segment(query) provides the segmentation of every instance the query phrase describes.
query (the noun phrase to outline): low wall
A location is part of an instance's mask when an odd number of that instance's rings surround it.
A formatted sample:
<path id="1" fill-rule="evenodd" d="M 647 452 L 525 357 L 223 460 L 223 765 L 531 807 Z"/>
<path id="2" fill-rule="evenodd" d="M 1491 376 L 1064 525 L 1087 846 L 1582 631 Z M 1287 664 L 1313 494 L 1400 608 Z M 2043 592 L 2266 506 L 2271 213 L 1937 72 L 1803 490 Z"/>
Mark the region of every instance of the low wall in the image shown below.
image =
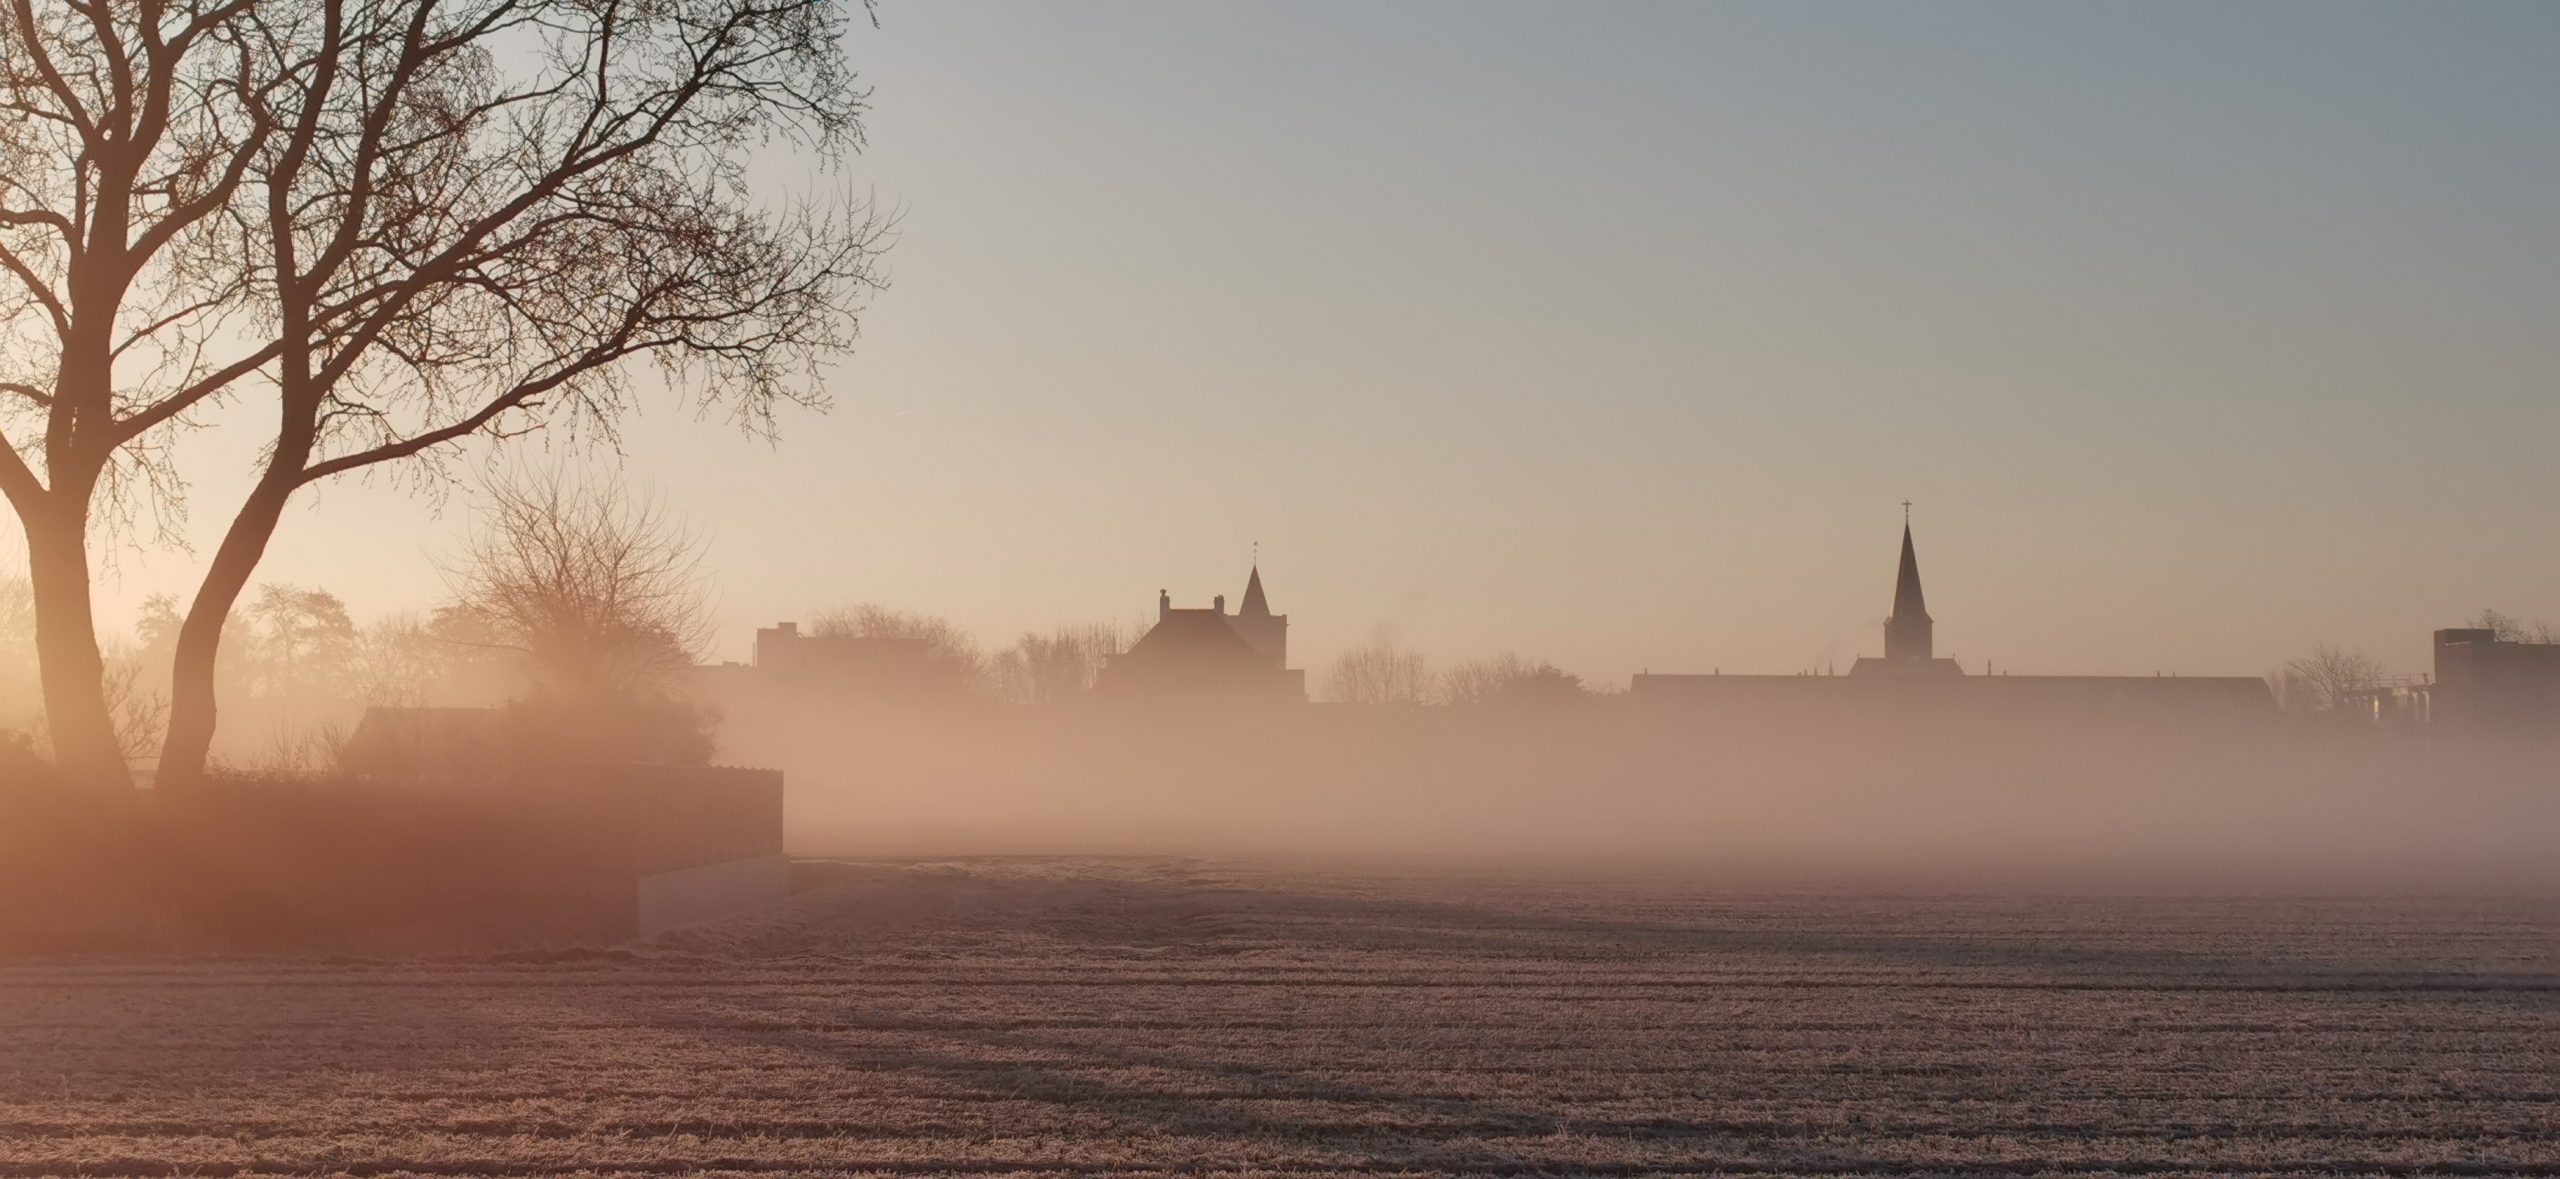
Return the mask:
<path id="1" fill-rule="evenodd" d="M 710 767 L 577 766 L 522 783 L 418 786 L 331 782 L 226 781 L 184 791 L 104 797 L 45 791 L 0 792 L 0 950 L 329 949 L 357 952 L 621 940 L 683 920 L 695 920 L 788 891 L 754 887 L 755 880 L 781 879 L 781 774 Z M 732 863 L 757 865 L 731 874 L 704 870 Z"/>
<path id="2" fill-rule="evenodd" d="M 636 881 L 635 933 L 644 938 L 671 929 L 781 902 L 790 894 L 790 867 L 787 857 L 776 855 L 704 864 L 641 876 Z"/>

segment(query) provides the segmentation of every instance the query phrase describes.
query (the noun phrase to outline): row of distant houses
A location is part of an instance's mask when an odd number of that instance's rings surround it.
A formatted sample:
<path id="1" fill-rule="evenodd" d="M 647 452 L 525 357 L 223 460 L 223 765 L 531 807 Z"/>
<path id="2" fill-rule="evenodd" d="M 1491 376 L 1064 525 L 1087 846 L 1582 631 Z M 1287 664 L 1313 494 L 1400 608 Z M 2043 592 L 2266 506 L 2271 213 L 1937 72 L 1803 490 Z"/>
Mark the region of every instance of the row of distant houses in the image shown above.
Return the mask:
<path id="1" fill-rule="evenodd" d="M 1953 660 L 1937 655 L 1913 537 L 1906 521 L 1881 655 L 1860 658 L 1842 675 L 1637 674 L 1626 703 L 1656 715 L 1744 721 L 1907 713 L 2053 724 L 2080 719 L 2223 727 L 2272 721 L 2279 709 L 2266 681 L 2248 676 L 2043 676 L 1971 674 Z M 1288 666 L 1289 617 L 1272 610 L 1257 563 L 1234 611 L 1221 595 L 1205 608 L 1176 607 L 1170 594 L 1160 590 L 1155 624 L 1136 643 L 1101 666 L 1090 694 L 1096 700 L 1211 709 L 1306 704 L 1305 671 Z M 2560 732 L 2560 645 L 2507 641 L 2484 629 L 2437 631 L 2433 676 L 2347 693 L 2339 716 L 2390 727 L 2473 732 Z M 819 684 L 885 698 L 934 699 L 957 694 L 961 685 L 922 640 L 812 635 L 786 622 L 758 631 L 751 673 L 776 683 Z"/>
<path id="2" fill-rule="evenodd" d="M 1937 653 L 1914 544 L 1906 523 L 1883 649 L 1840 675 L 1642 674 L 1603 707 L 1586 698 L 1524 695 L 1504 709 L 1309 709 L 1304 672 L 1288 665 L 1289 616 L 1273 611 L 1257 565 L 1236 607 L 1178 608 L 1163 590 L 1148 633 L 1100 666 L 1087 697 L 1097 705 L 1134 705 L 1107 713 L 1025 712 L 991 728 L 972 710 L 961 728 L 906 724 L 899 709 L 871 710 L 889 724 L 848 724 L 852 700 L 956 703 L 967 689 L 959 665 L 923 639 L 807 634 L 788 622 L 759 631 L 753 665 L 715 669 L 706 680 L 749 756 L 856 757 L 865 777 L 937 783 L 1149 772 L 1214 782 L 1243 765 L 1294 780 L 1455 766 L 1470 774 L 1618 774 L 1671 782 L 1716 766 L 1768 782 L 1791 769 L 1891 775 L 1886 781 L 1929 782 L 1937 771 L 2043 781 L 2134 767 L 2185 773 L 2201 754 L 2261 747 L 2280 713 L 2267 683 L 2256 677 L 1975 675 Z M 345 854 L 306 856 L 307 893 L 357 898 L 330 911 L 341 924 L 500 908 L 611 934 L 645 933 L 779 898 L 788 891 L 780 772 L 666 764 L 603 765 L 522 756 L 543 718 L 497 709 L 375 709 L 348 744 L 342 769 L 355 781 L 406 785 L 408 792 L 361 791 L 308 816 L 288 799 L 283 819 L 338 824 L 331 839 L 301 841 Z M 2438 630 L 2431 677 L 2348 692 L 2332 716 L 2396 733 L 2547 736 L 2560 734 L 2560 644 L 2510 642 L 2485 629 Z M 405 872 L 438 887 L 384 888 L 400 865 L 469 856 L 473 874 Z M 1149 740 L 1207 740 L 1208 757 L 1149 761 Z M 811 724 L 840 729 L 856 743 L 810 755 Z M 247 826 L 281 829 L 274 814 L 243 812 Z"/>

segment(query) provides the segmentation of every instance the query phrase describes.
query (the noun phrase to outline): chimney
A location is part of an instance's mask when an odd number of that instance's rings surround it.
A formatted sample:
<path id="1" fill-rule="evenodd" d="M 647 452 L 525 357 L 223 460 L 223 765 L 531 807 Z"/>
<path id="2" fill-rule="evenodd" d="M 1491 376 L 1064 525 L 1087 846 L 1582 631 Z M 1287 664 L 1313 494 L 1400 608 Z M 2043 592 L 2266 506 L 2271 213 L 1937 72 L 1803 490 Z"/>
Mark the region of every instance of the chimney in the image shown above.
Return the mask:
<path id="1" fill-rule="evenodd" d="M 1223 595 L 1218 595 L 1213 598 L 1213 608 L 1216 613 L 1223 614 L 1224 610 L 1224 599 Z"/>
<path id="2" fill-rule="evenodd" d="M 1159 622 L 1169 617 L 1171 608 L 1169 592 L 1160 588 L 1159 603 Z"/>

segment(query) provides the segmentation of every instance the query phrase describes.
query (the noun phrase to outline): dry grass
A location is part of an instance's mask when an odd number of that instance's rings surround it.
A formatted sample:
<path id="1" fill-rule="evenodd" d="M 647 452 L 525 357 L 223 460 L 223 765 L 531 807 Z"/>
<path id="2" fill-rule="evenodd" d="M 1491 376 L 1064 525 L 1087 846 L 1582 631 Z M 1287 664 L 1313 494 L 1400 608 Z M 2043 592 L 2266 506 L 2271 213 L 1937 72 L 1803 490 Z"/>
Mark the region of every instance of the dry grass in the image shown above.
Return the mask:
<path id="1" fill-rule="evenodd" d="M 0 1173 L 1050 1172 L 1895 1173 L 2560 1173 L 2560 987 L 2549 902 L 1741 896 L 1662 884 L 1443 883 L 1176 864 L 1016 861 L 858 866 L 782 911 L 613 953 L 399 963 L 272 961 L 57 963 L 0 970 Z"/>

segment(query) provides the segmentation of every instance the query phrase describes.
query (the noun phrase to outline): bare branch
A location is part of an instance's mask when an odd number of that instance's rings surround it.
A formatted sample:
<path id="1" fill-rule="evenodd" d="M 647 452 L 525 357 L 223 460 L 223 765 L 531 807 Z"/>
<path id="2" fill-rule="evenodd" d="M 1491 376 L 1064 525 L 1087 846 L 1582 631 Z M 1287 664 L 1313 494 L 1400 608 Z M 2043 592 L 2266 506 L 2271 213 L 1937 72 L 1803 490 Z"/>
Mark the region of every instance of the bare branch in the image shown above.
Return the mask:
<path id="1" fill-rule="evenodd" d="M 860 146 L 867 98 L 845 61 L 841 34 L 859 7 L 836 0 L 340 0 L 298 5 L 246 0 L 0 0 L 0 267 L 10 277 L 0 310 L 27 328 L 0 397 L 42 428 L 11 452 L 22 517 L 37 502 L 79 527 L 148 510 L 162 525 L 182 504 L 172 425 L 216 398 L 272 397 L 258 489 L 235 512 L 180 635 L 166 772 L 210 738 L 210 655 L 294 490 L 333 476 L 416 461 L 430 468 L 448 446 L 557 426 L 605 444 L 637 397 L 633 361 L 651 359 L 679 395 L 769 432 L 782 405 L 824 405 L 815 366 L 851 347 L 887 232 L 863 204 L 771 206 L 752 189 L 745 157 L 765 143 L 794 142 L 825 162 Z"/>

